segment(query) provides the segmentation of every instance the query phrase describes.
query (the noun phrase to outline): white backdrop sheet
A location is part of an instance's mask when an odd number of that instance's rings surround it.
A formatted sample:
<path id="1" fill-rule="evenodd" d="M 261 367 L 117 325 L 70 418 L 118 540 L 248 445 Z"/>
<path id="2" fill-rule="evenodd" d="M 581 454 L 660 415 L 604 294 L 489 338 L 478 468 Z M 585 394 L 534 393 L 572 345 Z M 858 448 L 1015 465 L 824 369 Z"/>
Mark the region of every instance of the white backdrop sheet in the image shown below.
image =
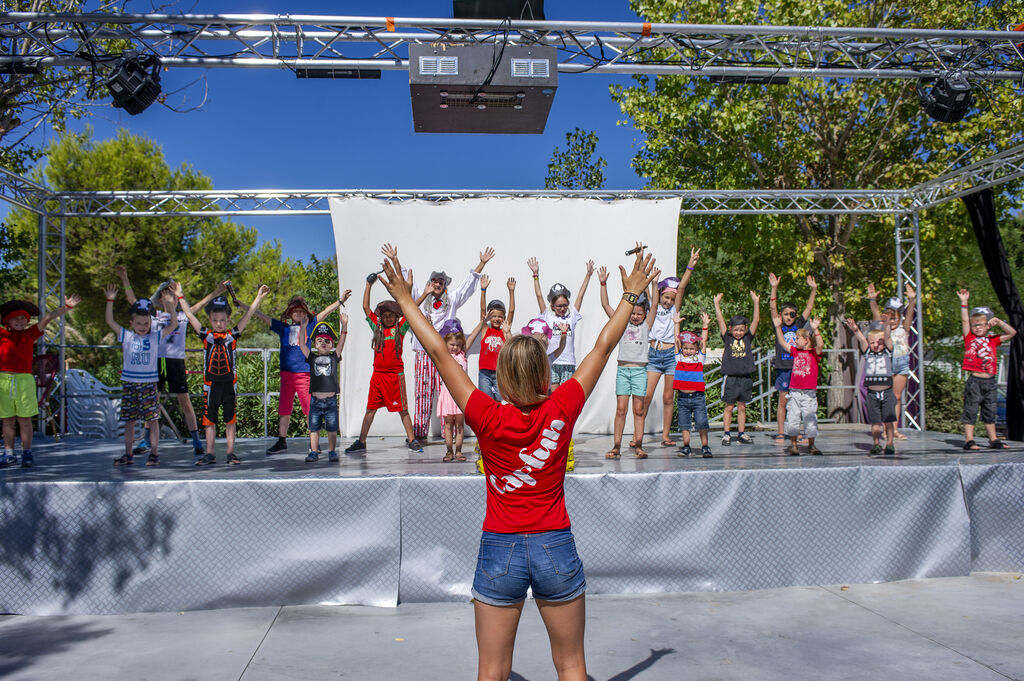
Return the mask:
<path id="1" fill-rule="evenodd" d="M 389 202 L 378 199 L 347 197 L 330 199 L 341 289 L 351 288 L 354 294 L 347 306 L 350 322 L 341 371 L 342 400 L 340 429 L 346 438 L 357 435 L 363 417 L 372 367 L 371 333 L 360 307 L 367 273 L 380 269 L 382 244 L 396 244 L 403 267 L 412 269 L 415 282 L 422 285 L 432 270 L 443 270 L 452 277 L 453 290 L 478 263 L 481 250 L 490 245 L 497 253 L 483 271 L 493 280 L 486 296 L 507 301 L 506 279 L 511 276 L 517 279 L 514 330 L 539 313 L 527 259 L 536 256 L 540 263 L 540 281 L 544 295 L 556 281 L 569 287 L 574 305 L 588 259 L 610 268 L 609 297 L 613 305 L 623 292 L 617 266 L 632 261 L 623 254 L 639 240 L 651 248 L 663 273 L 675 273 L 680 199 L 603 201 L 590 199 L 484 198 L 444 202 L 418 201 Z M 579 432 L 608 434 L 612 431 L 615 407 L 615 351 L 576 426 Z M 599 282 L 595 271 L 585 295 L 575 341 L 578 360 L 588 352 L 608 318 L 600 305 Z M 403 435 L 398 415 L 379 410 L 369 435 Z M 479 289 L 457 314 L 468 334 L 479 319 Z M 412 410 L 414 359 L 411 342 L 406 342 L 404 356 L 408 399 Z M 479 347 L 479 340 L 469 353 L 469 374 L 476 385 Z M 661 407 L 651 409 L 646 426 L 648 433 L 661 428 Z M 371 309 L 388 295 L 378 282 L 371 291 Z M 632 417 L 627 418 L 626 433 L 632 432 Z M 436 422 L 431 432 L 439 433 Z"/>

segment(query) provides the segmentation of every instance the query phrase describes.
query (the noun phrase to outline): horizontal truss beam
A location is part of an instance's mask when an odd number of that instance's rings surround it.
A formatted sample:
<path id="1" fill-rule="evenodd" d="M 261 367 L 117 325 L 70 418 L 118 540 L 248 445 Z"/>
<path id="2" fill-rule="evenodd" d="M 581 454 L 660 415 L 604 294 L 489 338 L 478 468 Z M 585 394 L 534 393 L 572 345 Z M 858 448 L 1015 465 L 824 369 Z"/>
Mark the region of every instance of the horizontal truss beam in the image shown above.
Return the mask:
<path id="1" fill-rule="evenodd" d="M 0 67 L 35 66 L 84 67 L 112 59 L 103 46 L 115 40 L 159 57 L 166 67 L 305 68 L 360 68 L 407 70 L 409 43 L 546 45 L 559 48 L 559 72 L 582 73 L 723 76 L 780 76 L 826 78 L 914 79 L 937 76 L 952 69 L 963 70 L 976 79 L 1020 81 L 1024 75 L 1024 37 L 1020 32 L 827 27 L 747 26 L 594 22 L 457 20 L 453 19 L 247 14 L 240 15 L 72 14 L 0 12 L 0 40 L 7 48 L 0 57 Z"/>

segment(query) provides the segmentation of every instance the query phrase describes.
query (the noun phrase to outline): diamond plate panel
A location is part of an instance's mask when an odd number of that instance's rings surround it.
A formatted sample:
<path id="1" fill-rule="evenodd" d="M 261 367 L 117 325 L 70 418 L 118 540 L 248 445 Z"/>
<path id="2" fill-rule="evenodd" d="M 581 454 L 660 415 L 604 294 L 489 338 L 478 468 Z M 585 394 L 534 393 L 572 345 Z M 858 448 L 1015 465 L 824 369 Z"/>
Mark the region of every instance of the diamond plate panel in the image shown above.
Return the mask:
<path id="1" fill-rule="evenodd" d="M 971 537 L 972 569 L 978 571 L 1024 571 L 1024 463 L 1003 463 L 989 465 L 961 465 L 965 499 L 971 520 Z"/>

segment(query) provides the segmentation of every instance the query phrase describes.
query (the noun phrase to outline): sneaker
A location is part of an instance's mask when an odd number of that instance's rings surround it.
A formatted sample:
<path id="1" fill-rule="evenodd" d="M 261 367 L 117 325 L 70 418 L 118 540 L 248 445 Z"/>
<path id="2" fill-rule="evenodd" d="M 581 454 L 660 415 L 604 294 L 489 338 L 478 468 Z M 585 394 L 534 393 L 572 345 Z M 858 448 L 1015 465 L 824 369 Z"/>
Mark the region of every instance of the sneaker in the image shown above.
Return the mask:
<path id="1" fill-rule="evenodd" d="M 730 446 L 732 441 L 731 435 L 728 433 L 724 433 L 721 442 L 722 446 Z"/>
<path id="2" fill-rule="evenodd" d="M 689 457 L 692 453 L 691 449 L 689 445 L 682 445 L 678 451 L 677 456 L 682 457 Z"/>
<path id="3" fill-rule="evenodd" d="M 266 455 L 271 455 L 280 453 L 288 451 L 287 444 L 284 438 L 279 438 L 277 442 L 266 450 Z"/>
<path id="4" fill-rule="evenodd" d="M 884 448 L 879 444 L 875 444 L 869 451 L 869 455 L 878 455 L 882 453 Z"/>
<path id="5" fill-rule="evenodd" d="M 21 462 L 21 466 L 26 468 L 34 466 L 34 458 L 33 454 L 30 450 L 26 450 L 22 452 Z"/>
<path id="6" fill-rule="evenodd" d="M 813 455 L 823 455 L 822 451 L 815 446 L 810 446 L 809 449 L 809 453 Z"/>
<path id="7" fill-rule="evenodd" d="M 710 447 L 706 445 L 705 444 L 702 448 L 702 458 L 712 458 L 712 453 Z"/>
<path id="8" fill-rule="evenodd" d="M 0 466 L 6 466 L 14 464 L 18 461 L 17 457 L 12 453 L 5 453 L 2 455 L 0 455 Z"/>
<path id="9" fill-rule="evenodd" d="M 215 457 L 212 453 L 206 453 L 195 461 L 195 466 L 206 466 L 216 464 Z"/>
<path id="10" fill-rule="evenodd" d="M 894 456 L 896 452 L 894 447 L 893 445 L 889 445 L 884 448 L 884 455 L 889 456 Z"/>
<path id="11" fill-rule="evenodd" d="M 737 438 L 738 442 L 745 444 L 753 444 L 753 439 L 749 435 L 742 431 Z"/>
<path id="12" fill-rule="evenodd" d="M 407 438 L 406 443 L 408 449 L 414 452 L 421 453 L 424 451 L 422 447 L 417 439 L 409 440 Z"/>
<path id="13" fill-rule="evenodd" d="M 132 456 L 145 455 L 149 453 L 150 447 L 148 443 L 143 442 L 137 447 L 133 448 L 132 452 Z"/>
<path id="14" fill-rule="evenodd" d="M 305 458 L 305 462 L 317 462 L 319 459 L 319 452 L 315 452 L 310 450 Z"/>
<path id="15" fill-rule="evenodd" d="M 366 451 L 366 444 L 362 440 L 356 439 L 351 445 L 344 450 L 346 454 L 352 454 Z"/>
<path id="16" fill-rule="evenodd" d="M 146 466 L 159 466 L 159 458 L 157 454 L 151 453 L 147 456 Z"/>
<path id="17" fill-rule="evenodd" d="M 205 455 L 205 451 L 203 447 L 194 447 L 194 457 L 196 458 L 200 458 L 204 456 Z"/>
<path id="18" fill-rule="evenodd" d="M 800 454 L 797 444 L 791 444 L 787 450 L 788 455 L 793 456 L 799 456 Z"/>
<path id="19" fill-rule="evenodd" d="M 229 453 L 226 458 L 226 463 L 230 465 L 239 465 L 242 461 L 233 453 Z"/>
<path id="20" fill-rule="evenodd" d="M 335 462 L 335 463 L 339 461 L 339 456 L 336 450 L 331 450 L 328 454 L 328 461 L 331 462 Z"/>

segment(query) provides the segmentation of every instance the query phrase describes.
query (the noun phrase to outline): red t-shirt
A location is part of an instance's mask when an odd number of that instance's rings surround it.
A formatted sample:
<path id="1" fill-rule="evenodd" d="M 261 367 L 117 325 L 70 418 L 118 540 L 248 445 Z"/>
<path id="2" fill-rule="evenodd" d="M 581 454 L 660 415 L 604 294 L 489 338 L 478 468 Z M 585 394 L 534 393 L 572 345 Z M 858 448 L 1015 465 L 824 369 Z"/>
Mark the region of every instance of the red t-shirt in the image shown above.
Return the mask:
<path id="1" fill-rule="evenodd" d="M 15 331 L 0 325 L 0 372 L 31 374 L 34 354 L 34 342 L 44 334 L 37 324 L 33 324 L 20 331 Z"/>
<path id="2" fill-rule="evenodd" d="M 793 363 L 789 389 L 802 390 L 815 390 L 818 384 L 819 366 L 819 354 L 817 349 L 799 349 L 791 345 L 790 353 Z"/>
<path id="3" fill-rule="evenodd" d="M 997 349 L 1001 342 L 1001 336 L 996 335 L 977 336 L 970 332 L 964 336 L 965 346 L 965 352 L 962 367 L 964 371 L 993 374 L 997 374 L 997 364 L 998 358 Z"/>
<path id="4" fill-rule="evenodd" d="M 377 329 L 383 329 L 383 347 L 379 350 L 374 349 L 373 371 L 387 373 L 404 373 L 404 364 L 401 356 L 402 350 L 401 345 L 404 335 L 410 330 L 410 325 L 404 316 L 399 317 L 396 325 L 390 328 L 383 328 L 377 315 L 372 312 L 366 319 L 371 328 L 375 333 Z M 396 343 L 398 348 L 396 353 Z"/>
<path id="5" fill-rule="evenodd" d="M 479 368 L 494 371 L 496 370 L 497 356 L 505 341 L 504 331 L 488 326 L 485 331 L 481 341 L 481 345 L 479 363 Z"/>
<path id="6" fill-rule="evenodd" d="M 573 378 L 558 387 L 549 398 L 526 414 L 514 405 L 497 403 L 479 390 L 474 390 L 466 404 L 465 421 L 477 435 L 482 452 L 487 483 L 487 502 L 483 530 L 498 533 L 542 532 L 569 528 L 570 522 L 565 506 L 563 484 L 569 444 L 575 423 L 585 403 L 585 396 L 581 385 Z"/>

